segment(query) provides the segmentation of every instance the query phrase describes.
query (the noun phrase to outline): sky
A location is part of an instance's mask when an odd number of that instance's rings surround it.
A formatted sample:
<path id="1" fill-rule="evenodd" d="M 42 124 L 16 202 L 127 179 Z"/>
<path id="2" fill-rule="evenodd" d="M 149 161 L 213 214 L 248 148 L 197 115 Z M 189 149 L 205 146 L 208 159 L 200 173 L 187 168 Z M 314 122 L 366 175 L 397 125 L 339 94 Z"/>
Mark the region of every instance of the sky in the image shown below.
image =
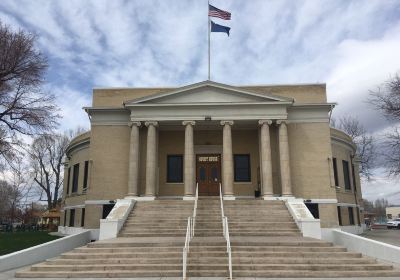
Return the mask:
<path id="1" fill-rule="evenodd" d="M 327 83 L 328 101 L 338 103 L 332 117 L 350 116 L 357 117 L 372 134 L 380 135 L 391 126 L 367 101 L 370 93 L 400 70 L 400 0 L 335 1 L 321 0 L 300 1 L 228 0 L 210 0 L 211 4 L 232 13 L 232 21 L 214 19 L 216 23 L 231 26 L 230 36 L 220 33 L 211 33 L 211 80 L 234 85 L 309 83 Z M 207 19 L 207 0 L 129 0 L 93 0 L 43 1 L 1 0 L 0 5 L 0 20 L 14 29 L 20 28 L 37 34 L 37 46 L 49 59 L 49 68 L 46 78 L 46 90 L 55 94 L 63 117 L 60 130 L 78 127 L 90 128 L 88 117 L 81 108 L 91 104 L 91 92 L 94 87 L 125 87 L 180 86 L 207 80 Z M 372 182 L 363 182 L 363 196 L 368 199 L 387 198 L 391 203 L 400 204 L 400 184 L 397 180 L 385 178 L 383 169 L 377 169 Z"/>

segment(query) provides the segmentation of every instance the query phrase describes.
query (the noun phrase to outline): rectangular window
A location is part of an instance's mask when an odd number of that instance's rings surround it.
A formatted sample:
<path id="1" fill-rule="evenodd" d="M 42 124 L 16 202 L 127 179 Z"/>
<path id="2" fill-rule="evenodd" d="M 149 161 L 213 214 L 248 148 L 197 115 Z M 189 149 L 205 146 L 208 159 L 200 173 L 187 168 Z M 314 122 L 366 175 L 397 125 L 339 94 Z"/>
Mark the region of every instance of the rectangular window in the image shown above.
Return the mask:
<path id="1" fill-rule="evenodd" d="M 343 167 L 343 171 L 345 187 L 346 190 L 351 190 L 350 176 L 349 171 L 349 165 L 348 161 L 343 160 L 342 163 Z"/>
<path id="2" fill-rule="evenodd" d="M 242 155 L 234 155 L 234 178 L 235 182 L 251 182 L 251 178 L 250 159 L 250 155 L 246 154 Z"/>
<path id="3" fill-rule="evenodd" d="M 306 206 L 311 213 L 315 219 L 319 219 L 319 208 L 318 203 L 305 203 Z"/>
<path id="4" fill-rule="evenodd" d="M 341 210 L 340 206 L 337 206 L 337 210 L 338 216 L 339 225 L 342 226 Z"/>
<path id="5" fill-rule="evenodd" d="M 81 227 L 84 227 L 85 215 L 85 208 L 82 208 L 81 217 Z"/>
<path id="6" fill-rule="evenodd" d="M 181 155 L 168 155 L 167 158 L 167 182 L 170 183 L 179 183 L 183 182 L 183 156 Z"/>
<path id="7" fill-rule="evenodd" d="M 352 207 L 348 207 L 349 223 L 350 225 L 354 225 L 355 224 L 354 220 L 354 216 L 353 209 Z"/>
<path id="8" fill-rule="evenodd" d="M 336 158 L 333 158 L 333 168 L 334 176 L 335 186 L 339 186 L 338 173 L 337 166 L 337 162 Z"/>
<path id="9" fill-rule="evenodd" d="M 102 215 L 102 219 L 106 219 L 108 215 L 111 211 L 115 205 L 116 204 L 104 204 L 103 207 Z"/>
<path id="10" fill-rule="evenodd" d="M 354 191 L 356 192 L 357 188 L 356 187 L 356 178 L 355 173 L 354 164 L 352 164 L 352 178 Z"/>
<path id="11" fill-rule="evenodd" d="M 73 167 L 73 174 L 72 189 L 72 193 L 76 193 L 78 192 L 78 188 L 79 172 L 79 164 L 75 164 Z"/>
<path id="12" fill-rule="evenodd" d="M 75 217 L 75 209 L 71 209 L 70 211 L 69 224 L 70 227 L 74 227 Z"/>
<path id="13" fill-rule="evenodd" d="M 67 210 L 64 210 L 64 228 L 66 226 L 67 222 Z"/>
<path id="14" fill-rule="evenodd" d="M 69 194 L 70 180 L 71 167 L 68 168 L 67 177 L 67 182 L 66 195 L 67 195 Z"/>
<path id="15" fill-rule="evenodd" d="M 85 189 L 89 186 L 87 186 L 88 178 L 88 173 L 89 161 L 85 161 L 84 168 L 84 176 L 83 189 Z"/>

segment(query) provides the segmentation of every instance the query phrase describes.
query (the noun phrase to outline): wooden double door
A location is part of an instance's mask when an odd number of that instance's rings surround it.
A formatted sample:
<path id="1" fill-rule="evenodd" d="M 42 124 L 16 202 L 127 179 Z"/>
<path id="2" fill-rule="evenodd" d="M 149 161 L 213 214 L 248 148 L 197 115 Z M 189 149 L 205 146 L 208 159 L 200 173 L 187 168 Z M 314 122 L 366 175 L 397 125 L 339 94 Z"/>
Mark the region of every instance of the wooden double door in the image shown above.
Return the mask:
<path id="1" fill-rule="evenodd" d="M 196 160 L 196 174 L 199 190 L 199 195 L 204 196 L 215 196 L 219 195 L 219 185 L 221 181 L 221 155 L 217 154 L 208 154 L 206 155 L 197 155 Z"/>

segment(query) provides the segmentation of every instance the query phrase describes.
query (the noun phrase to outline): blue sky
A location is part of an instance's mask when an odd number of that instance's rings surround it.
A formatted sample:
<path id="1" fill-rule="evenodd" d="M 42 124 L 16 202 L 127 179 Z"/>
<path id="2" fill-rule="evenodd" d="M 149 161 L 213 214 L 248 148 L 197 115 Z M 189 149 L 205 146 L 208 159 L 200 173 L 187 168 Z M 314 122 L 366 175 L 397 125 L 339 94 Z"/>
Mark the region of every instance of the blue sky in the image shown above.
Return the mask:
<path id="1" fill-rule="evenodd" d="M 387 129 L 389 124 L 365 102 L 371 90 L 400 70 L 400 1 L 393 0 L 337 1 L 278 1 L 212 0 L 212 4 L 232 13 L 232 21 L 214 20 L 218 23 L 232 27 L 230 37 L 223 33 L 212 33 L 212 80 L 235 85 L 248 84 L 327 83 L 328 99 L 339 104 L 333 114 L 337 117 L 350 114 L 359 118 L 372 133 L 380 134 Z M 1 0 L 0 5 L 0 20 L 14 28 L 22 28 L 38 34 L 38 47 L 48 56 L 50 66 L 47 77 L 47 90 L 56 94 L 63 117 L 62 129 L 80 126 L 89 127 L 88 118 L 80 108 L 91 104 L 91 91 L 93 87 L 160 86 L 178 86 L 197 82 L 207 79 L 207 0 L 195 0 L 89 1 L 41 1 Z M 396 182 L 378 177 L 373 183 L 365 184 L 364 193 L 366 197 L 384 197 L 399 187 Z M 400 204 L 400 196 L 390 199 Z"/>

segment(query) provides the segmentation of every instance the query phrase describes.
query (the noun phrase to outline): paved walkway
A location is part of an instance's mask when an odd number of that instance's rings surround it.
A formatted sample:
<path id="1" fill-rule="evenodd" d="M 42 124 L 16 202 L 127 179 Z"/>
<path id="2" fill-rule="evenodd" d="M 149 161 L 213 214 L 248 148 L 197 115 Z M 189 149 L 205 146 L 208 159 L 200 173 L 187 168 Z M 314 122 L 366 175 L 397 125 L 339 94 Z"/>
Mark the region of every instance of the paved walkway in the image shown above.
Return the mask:
<path id="1" fill-rule="evenodd" d="M 396 229 L 389 229 L 391 230 L 385 229 L 377 229 L 373 230 L 369 230 L 364 232 L 361 236 L 378 241 L 384 242 L 390 244 L 397 246 L 400 246 L 400 230 Z"/>

